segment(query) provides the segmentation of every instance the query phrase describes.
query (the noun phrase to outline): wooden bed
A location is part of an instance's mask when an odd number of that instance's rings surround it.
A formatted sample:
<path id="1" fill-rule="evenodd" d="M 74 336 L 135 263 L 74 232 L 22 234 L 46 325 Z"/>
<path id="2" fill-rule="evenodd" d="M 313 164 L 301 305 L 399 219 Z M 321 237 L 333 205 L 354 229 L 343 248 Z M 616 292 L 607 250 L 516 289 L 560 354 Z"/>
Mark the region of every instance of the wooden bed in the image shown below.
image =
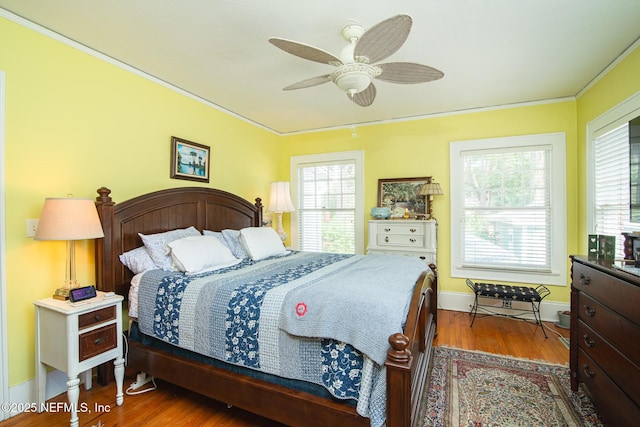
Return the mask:
<path id="1" fill-rule="evenodd" d="M 106 237 L 96 240 L 96 282 L 99 290 L 113 291 L 126 297 L 132 274 L 118 259 L 121 253 L 143 245 L 137 233 L 149 234 L 193 226 L 200 230 L 240 229 L 245 227 L 262 226 L 262 204 L 258 197 L 254 205 L 240 197 L 220 190 L 197 187 L 176 188 L 153 192 L 116 204 L 111 200 L 109 188 L 99 188 L 96 204 Z M 334 425 L 369 426 L 369 419 L 359 416 L 353 407 L 342 403 L 295 390 L 184 358 L 134 342 L 129 342 L 128 369 L 145 372 L 156 377 L 212 398 L 291 426 L 330 426 Z M 430 265 L 434 274 L 422 275 L 415 289 L 403 334 L 395 334 L 389 338 L 390 347 L 387 358 L 387 427 L 405 427 L 419 425 L 418 415 L 422 393 L 427 381 L 432 342 L 436 332 L 437 288 L 437 275 L 435 265 Z"/>

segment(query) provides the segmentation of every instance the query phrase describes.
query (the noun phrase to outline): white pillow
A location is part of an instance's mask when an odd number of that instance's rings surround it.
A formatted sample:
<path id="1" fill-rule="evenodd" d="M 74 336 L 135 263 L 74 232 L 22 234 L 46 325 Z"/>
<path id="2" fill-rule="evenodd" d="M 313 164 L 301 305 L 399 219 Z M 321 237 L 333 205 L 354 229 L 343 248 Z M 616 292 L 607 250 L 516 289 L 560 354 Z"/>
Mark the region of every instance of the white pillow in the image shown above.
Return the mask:
<path id="1" fill-rule="evenodd" d="M 195 274 L 213 270 L 233 265 L 241 261 L 233 256 L 231 252 L 217 237 L 210 235 L 203 235 L 199 236 L 190 236 L 173 241 L 167 244 L 171 249 L 171 253 L 176 269 L 191 274 Z"/>
<path id="2" fill-rule="evenodd" d="M 126 252 L 120 255 L 119 256 L 120 261 L 135 274 L 146 272 L 146 271 L 158 268 L 149 255 L 145 247 L 142 246 Z"/>
<path id="3" fill-rule="evenodd" d="M 168 243 L 181 238 L 189 236 L 198 236 L 202 234 L 194 227 L 193 226 L 183 229 L 178 229 L 156 234 L 146 235 L 138 233 L 141 238 L 150 257 L 158 268 L 168 271 L 173 271 L 173 263 L 168 245 Z"/>
<path id="4" fill-rule="evenodd" d="M 287 253 L 282 241 L 273 228 L 269 227 L 251 227 L 240 230 L 240 239 L 244 247 L 250 258 L 254 260 L 258 260 L 273 256 L 280 255 Z"/>

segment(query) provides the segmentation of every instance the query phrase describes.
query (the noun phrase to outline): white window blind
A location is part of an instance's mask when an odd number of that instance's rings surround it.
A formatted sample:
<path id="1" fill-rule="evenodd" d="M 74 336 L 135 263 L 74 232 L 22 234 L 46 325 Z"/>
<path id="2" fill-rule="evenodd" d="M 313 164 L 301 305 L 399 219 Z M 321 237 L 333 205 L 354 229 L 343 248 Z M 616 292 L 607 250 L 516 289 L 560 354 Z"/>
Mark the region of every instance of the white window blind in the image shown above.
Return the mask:
<path id="1" fill-rule="evenodd" d="M 362 152 L 346 152 L 321 155 L 292 157 L 292 185 L 296 207 L 295 217 L 293 217 L 295 232 L 291 239 L 296 248 L 303 251 L 345 253 L 361 253 L 363 236 L 361 220 L 362 213 Z"/>
<path id="2" fill-rule="evenodd" d="M 307 251 L 343 253 L 355 253 L 355 213 L 356 191 L 355 161 L 341 162 L 302 166 L 299 170 L 299 183 L 298 230 L 300 250 Z"/>
<path id="3" fill-rule="evenodd" d="M 566 285 L 566 184 L 565 133 L 553 133 L 470 141 L 453 142 L 450 147 L 451 211 L 451 276 L 497 281 Z"/>
<path id="4" fill-rule="evenodd" d="M 462 152 L 464 173 L 463 227 L 462 266 L 479 267 L 499 269 L 551 271 L 550 255 L 551 239 L 550 156 L 551 152 L 549 146 L 518 150 L 502 149 Z"/>
<path id="5" fill-rule="evenodd" d="M 622 232 L 626 229 L 630 219 L 629 162 L 629 151 L 628 124 L 625 124 L 599 137 L 594 140 L 594 212 L 595 233 L 600 234 L 616 236 L 616 258 L 624 258 Z"/>

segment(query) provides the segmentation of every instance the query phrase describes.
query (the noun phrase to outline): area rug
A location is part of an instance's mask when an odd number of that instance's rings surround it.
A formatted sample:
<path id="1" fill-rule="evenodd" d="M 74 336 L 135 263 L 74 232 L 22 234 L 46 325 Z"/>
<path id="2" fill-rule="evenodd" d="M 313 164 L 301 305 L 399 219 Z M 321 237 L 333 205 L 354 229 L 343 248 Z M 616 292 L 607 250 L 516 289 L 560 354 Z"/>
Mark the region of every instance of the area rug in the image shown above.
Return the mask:
<path id="1" fill-rule="evenodd" d="M 581 391 L 573 392 L 570 388 L 569 368 L 565 366 L 444 347 L 434 347 L 429 385 L 425 391 L 422 404 L 423 427 L 458 427 L 555 426 L 559 427 L 586 426 L 603 426 L 589 397 Z"/>

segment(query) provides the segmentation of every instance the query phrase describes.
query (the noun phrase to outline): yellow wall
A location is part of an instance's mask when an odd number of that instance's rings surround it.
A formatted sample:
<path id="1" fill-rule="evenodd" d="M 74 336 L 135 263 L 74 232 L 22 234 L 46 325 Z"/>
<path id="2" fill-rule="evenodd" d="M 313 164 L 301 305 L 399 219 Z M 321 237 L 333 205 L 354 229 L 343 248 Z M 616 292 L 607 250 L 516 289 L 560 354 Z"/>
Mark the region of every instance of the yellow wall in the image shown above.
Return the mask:
<path id="1" fill-rule="evenodd" d="M 305 135 L 288 136 L 283 138 L 283 157 L 288 160 L 289 156 L 361 149 L 365 154 L 365 221 L 369 219 L 369 208 L 377 205 L 377 181 L 381 178 L 393 178 L 431 176 L 441 184 L 444 195 L 435 197 L 433 206 L 434 216 L 438 221 L 438 241 L 437 260 L 440 277 L 439 282 L 441 291 L 466 292 L 467 288 L 463 279 L 451 278 L 450 270 L 449 151 L 449 142 L 454 141 L 542 133 L 566 132 L 568 218 L 575 217 L 577 177 L 576 152 L 576 109 L 574 100 L 548 104 L 424 119 L 415 121 L 357 128 L 357 138 L 352 138 L 349 129 Z M 565 287 L 552 287 L 549 300 L 569 302 L 569 290 Z M 576 228 L 573 221 L 568 221 L 568 253 L 575 253 Z"/>
<path id="2" fill-rule="evenodd" d="M 64 242 L 35 241 L 25 236 L 26 218 L 39 218 L 45 197 L 63 197 L 70 193 L 77 197 L 95 198 L 97 187 L 108 186 L 116 202 L 156 189 L 203 184 L 169 178 L 170 138 L 174 136 L 211 146 L 211 177 L 209 186 L 239 194 L 250 200 L 260 196 L 266 201 L 269 182 L 277 178 L 277 136 L 117 67 L 6 20 L 0 18 L 0 69 L 6 73 L 6 178 L 7 306 L 10 386 L 34 377 L 34 340 L 33 301 L 51 295 L 64 279 Z M 93 247 L 86 242 L 77 242 L 77 277 L 82 284 L 94 283 Z"/>
<path id="3" fill-rule="evenodd" d="M 169 179 L 170 136 L 174 135 L 210 146 L 212 153 L 211 185 L 252 199 L 260 195 L 266 201 L 269 181 L 289 178 L 289 157 L 295 155 L 362 149 L 365 153 L 365 208 L 376 205 L 377 179 L 431 175 L 441 183 L 445 194 L 434 200 L 434 215 L 439 220 L 438 253 L 441 290 L 467 292 L 461 280 L 450 278 L 449 167 L 449 141 L 565 131 L 567 144 L 567 197 L 568 253 L 584 252 L 586 231 L 584 211 L 585 187 L 585 153 L 584 128 L 587 122 L 640 89 L 640 51 L 636 51 L 579 100 L 431 118 L 400 123 L 360 127 L 356 139 L 348 129 L 279 137 L 217 110 L 15 24 L 0 17 L 0 69 L 7 75 L 6 114 L 7 291 L 10 386 L 34 378 L 33 300 L 49 296 L 63 278 L 64 244 L 34 241 L 25 237 L 25 219 L 39 217 L 44 197 L 58 196 L 95 197 L 96 188 L 108 185 L 116 202 L 156 189 L 199 184 Z M 78 244 L 78 278 L 83 283 L 93 282 L 92 245 Z M 554 287 L 550 300 L 569 302 L 569 288 Z"/>

